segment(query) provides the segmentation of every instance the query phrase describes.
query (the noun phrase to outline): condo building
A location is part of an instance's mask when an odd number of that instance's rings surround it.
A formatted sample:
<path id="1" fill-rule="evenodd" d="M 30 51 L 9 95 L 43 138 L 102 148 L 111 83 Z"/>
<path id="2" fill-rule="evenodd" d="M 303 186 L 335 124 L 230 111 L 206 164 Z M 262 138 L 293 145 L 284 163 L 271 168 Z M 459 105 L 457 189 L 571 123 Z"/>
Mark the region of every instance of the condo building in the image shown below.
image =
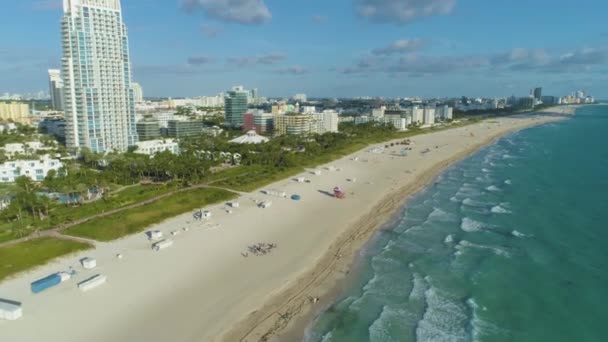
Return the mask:
<path id="1" fill-rule="evenodd" d="M 124 151 L 137 143 L 136 120 L 127 29 L 123 21 L 120 0 L 63 0 L 64 13 L 62 27 L 63 56 L 62 61 L 64 88 L 64 107 L 66 122 L 66 143 L 68 147 L 76 150 L 86 146 L 95 152 Z"/>

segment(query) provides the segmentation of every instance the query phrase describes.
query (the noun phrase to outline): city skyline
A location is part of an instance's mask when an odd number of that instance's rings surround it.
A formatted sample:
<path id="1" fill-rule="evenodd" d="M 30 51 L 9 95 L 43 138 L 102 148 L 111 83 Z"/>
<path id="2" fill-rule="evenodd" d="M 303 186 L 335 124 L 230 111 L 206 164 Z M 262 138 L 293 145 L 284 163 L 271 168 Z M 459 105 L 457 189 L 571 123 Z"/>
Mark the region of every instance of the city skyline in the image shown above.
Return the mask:
<path id="1" fill-rule="evenodd" d="M 228 1 L 216 0 L 150 1 L 123 4 L 123 15 L 129 28 L 134 80 L 141 84 L 147 96 L 183 96 L 212 95 L 238 84 L 260 89 L 260 96 L 292 96 L 297 93 L 305 93 L 310 97 L 399 96 L 493 96 L 524 95 L 533 87 L 542 85 L 544 94 L 561 95 L 580 88 L 601 98 L 608 97 L 607 77 L 602 74 L 608 64 L 607 33 L 602 31 L 601 8 L 607 6 L 597 1 L 583 1 L 576 4 L 557 4 L 544 0 L 530 4 L 518 0 L 516 4 L 491 4 L 470 0 L 393 1 L 389 0 L 340 0 L 328 4 L 318 1 L 303 7 L 294 2 L 248 0 L 230 9 Z M 60 21 L 62 0 L 34 1 L 6 4 L 15 15 L 2 23 L 4 31 L 20 33 L 8 36 L 8 47 L 0 51 L 0 72 L 3 76 L 0 92 L 30 92 L 47 88 L 48 70 L 60 67 Z M 571 14 L 589 8 L 596 10 L 584 12 L 588 20 L 574 20 Z M 20 18 L 28 15 L 33 23 L 26 26 Z"/>

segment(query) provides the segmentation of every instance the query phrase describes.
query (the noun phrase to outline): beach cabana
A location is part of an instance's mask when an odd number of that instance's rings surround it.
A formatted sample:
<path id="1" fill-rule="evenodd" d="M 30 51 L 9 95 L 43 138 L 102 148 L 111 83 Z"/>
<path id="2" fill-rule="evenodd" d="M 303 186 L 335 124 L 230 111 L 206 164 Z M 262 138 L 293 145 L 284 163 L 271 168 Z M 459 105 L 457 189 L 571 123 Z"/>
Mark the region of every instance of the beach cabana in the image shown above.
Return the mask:
<path id="1" fill-rule="evenodd" d="M 92 269 L 96 267 L 97 265 L 96 259 L 88 257 L 81 259 L 80 261 L 84 269 Z"/>
<path id="2" fill-rule="evenodd" d="M 11 321 L 16 320 L 22 317 L 22 308 L 21 303 L 17 302 L 0 299 L 0 320 L 9 320 Z"/>

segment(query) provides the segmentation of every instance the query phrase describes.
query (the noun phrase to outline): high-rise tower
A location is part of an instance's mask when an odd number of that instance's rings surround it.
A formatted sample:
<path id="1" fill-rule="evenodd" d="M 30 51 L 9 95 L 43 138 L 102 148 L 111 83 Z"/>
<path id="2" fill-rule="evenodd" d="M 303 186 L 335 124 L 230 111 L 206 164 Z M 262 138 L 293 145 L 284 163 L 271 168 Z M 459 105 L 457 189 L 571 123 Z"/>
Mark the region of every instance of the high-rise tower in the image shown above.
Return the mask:
<path id="1" fill-rule="evenodd" d="M 64 0 L 64 16 L 62 21 L 64 101 L 66 124 L 66 142 L 68 147 L 78 149 L 86 146 L 95 152 L 124 151 L 137 142 L 136 122 L 127 30 L 122 18 L 120 0 Z"/>
<path id="2" fill-rule="evenodd" d="M 64 99 L 63 90 L 63 81 L 61 77 L 61 73 L 60 70 L 52 69 L 48 69 L 49 81 L 49 92 L 51 99 L 51 105 L 54 110 L 63 111 L 64 108 L 63 103 Z"/>

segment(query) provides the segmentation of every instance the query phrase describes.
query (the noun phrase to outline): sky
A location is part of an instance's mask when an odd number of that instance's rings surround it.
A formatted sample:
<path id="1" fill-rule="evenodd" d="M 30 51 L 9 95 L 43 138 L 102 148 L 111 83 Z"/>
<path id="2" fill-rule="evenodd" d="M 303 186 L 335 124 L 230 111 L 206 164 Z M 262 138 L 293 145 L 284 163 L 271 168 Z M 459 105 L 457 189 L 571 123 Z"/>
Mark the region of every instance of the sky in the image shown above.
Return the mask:
<path id="1" fill-rule="evenodd" d="M 604 0 L 350 0 L 122 0 L 124 20 L 128 28 L 134 80 L 142 85 L 145 96 L 174 97 L 214 95 L 237 85 L 259 89 L 260 96 L 285 97 L 304 92 L 310 97 L 344 97 L 367 96 L 410 97 L 488 97 L 525 96 L 532 87 L 542 86 L 546 95 L 566 95 L 580 88 L 599 98 L 608 98 L 608 28 L 605 24 L 608 2 Z M 3 37 L 0 47 L 0 92 L 23 93 L 48 89 L 47 68 L 59 68 L 61 55 L 60 21 L 63 14 L 62 0 L 20 0 L 3 2 L 0 26 Z"/>

